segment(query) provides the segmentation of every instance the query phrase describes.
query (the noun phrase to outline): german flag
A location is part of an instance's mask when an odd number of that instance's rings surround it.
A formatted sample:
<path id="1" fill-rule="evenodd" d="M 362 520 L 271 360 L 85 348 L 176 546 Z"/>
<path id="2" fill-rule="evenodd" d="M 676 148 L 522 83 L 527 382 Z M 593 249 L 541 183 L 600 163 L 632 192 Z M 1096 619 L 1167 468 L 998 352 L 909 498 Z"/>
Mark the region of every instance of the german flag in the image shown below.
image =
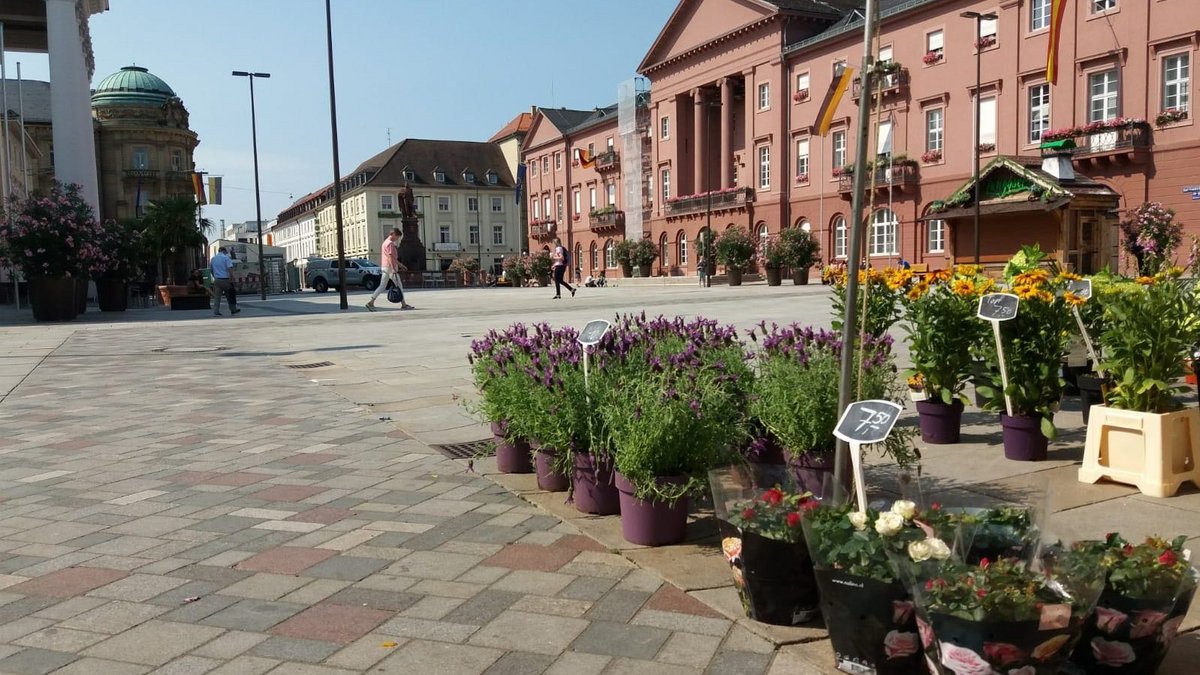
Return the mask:
<path id="1" fill-rule="evenodd" d="M 836 110 L 843 96 L 849 87 L 853 76 L 853 69 L 843 65 L 841 71 L 835 74 L 833 79 L 819 110 L 815 124 L 817 135 L 823 137 L 828 135 Z"/>
<path id="2" fill-rule="evenodd" d="M 207 204 L 204 181 L 202 173 L 193 172 L 192 179 L 194 193 L 197 204 L 202 205 Z"/>
<path id="3" fill-rule="evenodd" d="M 1053 85 L 1057 85 L 1058 73 L 1058 62 L 1061 39 L 1061 31 L 1066 9 L 1070 0 L 1052 0 L 1050 12 L 1050 25 L 1046 71 L 1047 81 Z"/>
<path id="4" fill-rule="evenodd" d="M 589 168 L 593 166 L 596 160 L 595 155 L 589 158 L 586 150 L 579 148 L 574 149 L 575 155 L 575 161 L 585 168 Z"/>

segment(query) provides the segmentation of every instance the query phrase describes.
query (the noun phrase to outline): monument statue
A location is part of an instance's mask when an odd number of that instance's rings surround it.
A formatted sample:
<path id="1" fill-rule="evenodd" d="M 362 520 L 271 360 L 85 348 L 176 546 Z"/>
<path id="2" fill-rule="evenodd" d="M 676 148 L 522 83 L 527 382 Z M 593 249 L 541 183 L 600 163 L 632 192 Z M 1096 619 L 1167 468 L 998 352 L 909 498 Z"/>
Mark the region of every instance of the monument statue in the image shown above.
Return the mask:
<path id="1" fill-rule="evenodd" d="M 398 253 L 401 263 L 411 271 L 426 271 L 426 255 L 425 248 L 420 239 L 419 230 L 419 217 L 416 210 L 415 200 L 411 187 L 406 183 L 399 196 L 399 202 L 401 214 L 401 227 L 402 235 L 398 247 Z"/>

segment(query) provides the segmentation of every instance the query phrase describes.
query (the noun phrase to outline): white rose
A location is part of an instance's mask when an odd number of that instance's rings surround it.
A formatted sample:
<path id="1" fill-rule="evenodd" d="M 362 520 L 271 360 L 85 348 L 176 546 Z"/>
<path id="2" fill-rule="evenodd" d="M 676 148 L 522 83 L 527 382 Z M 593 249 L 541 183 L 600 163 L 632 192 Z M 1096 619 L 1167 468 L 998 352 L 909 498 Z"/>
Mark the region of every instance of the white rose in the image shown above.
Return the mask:
<path id="1" fill-rule="evenodd" d="M 892 506 L 891 511 L 901 516 L 906 520 L 910 520 L 915 516 L 916 510 L 916 506 L 914 502 L 906 500 L 896 500 Z"/>
<path id="2" fill-rule="evenodd" d="M 933 552 L 932 548 L 927 540 L 918 540 L 910 543 L 907 548 L 908 553 L 911 559 L 915 562 L 922 562 L 928 560 L 933 556 Z"/>
<path id="3" fill-rule="evenodd" d="M 857 531 L 862 531 L 866 529 L 868 518 L 866 513 L 858 512 L 851 512 L 848 517 L 850 523 L 854 526 Z"/>
<path id="4" fill-rule="evenodd" d="M 905 522 L 903 517 L 898 514 L 890 512 L 881 513 L 875 523 L 875 529 L 880 535 L 887 536 L 892 536 L 900 532 L 903 528 Z"/>
<path id="5" fill-rule="evenodd" d="M 931 538 L 927 540 L 927 542 L 930 548 L 932 558 L 939 560 L 944 560 L 950 557 L 951 553 L 950 549 L 943 540 L 936 538 Z"/>

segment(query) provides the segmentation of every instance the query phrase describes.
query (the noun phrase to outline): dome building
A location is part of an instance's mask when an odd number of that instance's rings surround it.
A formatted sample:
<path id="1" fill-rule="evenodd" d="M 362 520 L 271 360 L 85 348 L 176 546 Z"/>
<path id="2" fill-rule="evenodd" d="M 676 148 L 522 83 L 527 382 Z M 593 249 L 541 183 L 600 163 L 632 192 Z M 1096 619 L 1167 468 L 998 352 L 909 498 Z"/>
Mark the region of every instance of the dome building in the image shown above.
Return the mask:
<path id="1" fill-rule="evenodd" d="M 101 214 L 102 218 L 125 219 L 139 216 L 151 200 L 193 195 L 192 176 L 194 169 L 193 153 L 199 142 L 197 134 L 190 129 L 188 113 L 182 101 L 165 81 L 139 66 L 127 66 L 101 80 L 92 93 L 91 106 L 97 134 L 97 150 L 101 187 L 100 192 Z"/>

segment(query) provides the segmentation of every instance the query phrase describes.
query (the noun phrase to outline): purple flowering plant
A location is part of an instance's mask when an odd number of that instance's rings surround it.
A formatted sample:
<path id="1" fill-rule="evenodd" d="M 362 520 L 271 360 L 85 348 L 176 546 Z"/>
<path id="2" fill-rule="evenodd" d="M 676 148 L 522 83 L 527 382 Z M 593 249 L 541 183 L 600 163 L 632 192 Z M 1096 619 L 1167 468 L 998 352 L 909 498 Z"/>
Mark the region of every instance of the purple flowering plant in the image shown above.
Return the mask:
<path id="1" fill-rule="evenodd" d="M 8 204 L 0 223 L 0 264 L 20 267 L 28 278 L 65 278 L 103 271 L 109 263 L 109 254 L 101 244 L 103 229 L 90 206 L 80 194 L 80 186 L 74 184 L 66 185 L 56 183 L 48 194 L 34 194 L 24 199 L 14 199 Z"/>
<path id="2" fill-rule="evenodd" d="M 1138 274 L 1142 276 L 1152 276 L 1165 270 L 1172 265 L 1175 251 L 1182 242 L 1182 225 L 1174 220 L 1176 212 L 1159 202 L 1146 202 L 1127 212 L 1127 218 L 1120 223 L 1122 249 L 1136 262 Z"/>

